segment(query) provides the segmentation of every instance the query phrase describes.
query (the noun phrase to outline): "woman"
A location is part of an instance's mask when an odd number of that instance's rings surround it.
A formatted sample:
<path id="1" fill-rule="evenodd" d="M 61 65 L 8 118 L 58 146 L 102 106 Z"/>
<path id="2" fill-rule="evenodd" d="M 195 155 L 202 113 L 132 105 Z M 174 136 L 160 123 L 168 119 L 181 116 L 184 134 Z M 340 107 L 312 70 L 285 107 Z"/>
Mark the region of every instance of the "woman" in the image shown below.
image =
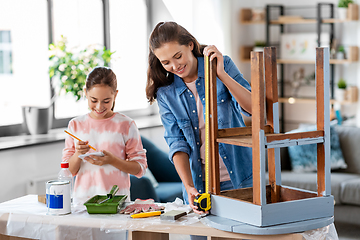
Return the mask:
<path id="1" fill-rule="evenodd" d="M 148 76 L 146 90 L 147 97 L 150 103 L 157 101 L 162 122 L 165 129 L 164 137 L 169 147 L 169 158 L 173 163 L 184 185 L 183 195 L 185 202 L 191 206 L 196 213 L 201 213 L 193 203 L 195 196 L 204 192 L 205 130 L 204 116 L 205 98 L 204 69 L 204 55 L 211 56 L 210 60 L 217 58 L 217 64 L 216 68 L 217 74 L 218 124 L 219 128 L 241 127 L 245 126 L 241 113 L 249 116 L 251 112 L 251 97 L 250 86 L 230 58 L 222 55 L 220 51 L 214 46 L 201 46 L 198 42 L 186 29 L 174 22 L 161 22 L 156 25 L 149 39 L 149 57 Z M 243 147 L 224 144 L 219 144 L 220 164 L 220 189 L 225 190 L 252 186 L 252 158 L 251 149 Z"/>

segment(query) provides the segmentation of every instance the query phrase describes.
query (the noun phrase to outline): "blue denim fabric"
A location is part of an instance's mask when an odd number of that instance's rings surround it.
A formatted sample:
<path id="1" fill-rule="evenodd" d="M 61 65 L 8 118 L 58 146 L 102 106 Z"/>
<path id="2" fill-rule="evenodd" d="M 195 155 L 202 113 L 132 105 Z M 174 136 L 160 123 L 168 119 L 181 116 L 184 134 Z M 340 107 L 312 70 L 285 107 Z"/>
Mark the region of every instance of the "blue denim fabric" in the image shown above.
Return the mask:
<path id="1" fill-rule="evenodd" d="M 165 129 L 164 137 L 169 147 L 169 158 L 172 162 L 173 155 L 177 152 L 186 152 L 189 156 L 190 166 L 195 187 L 199 193 L 204 193 L 203 176 L 200 155 L 200 144 L 199 125 L 197 109 L 195 99 L 191 92 L 180 77 L 174 74 L 174 82 L 170 85 L 159 88 L 157 92 L 157 101 L 162 122 Z M 252 152 L 251 148 L 219 143 L 219 152 L 229 173 L 234 188 L 240 188 L 248 186 L 249 181 L 252 181 Z M 217 97 L 218 129 L 224 128 L 243 127 L 245 126 L 242 115 L 250 116 L 247 112 L 243 110 L 221 80 L 217 79 Z M 224 69 L 234 80 L 249 90 L 251 90 L 250 85 L 244 78 L 229 56 L 224 56 Z M 203 57 L 198 57 L 198 78 L 196 81 L 196 87 L 204 109 L 205 109 L 204 59 Z"/>

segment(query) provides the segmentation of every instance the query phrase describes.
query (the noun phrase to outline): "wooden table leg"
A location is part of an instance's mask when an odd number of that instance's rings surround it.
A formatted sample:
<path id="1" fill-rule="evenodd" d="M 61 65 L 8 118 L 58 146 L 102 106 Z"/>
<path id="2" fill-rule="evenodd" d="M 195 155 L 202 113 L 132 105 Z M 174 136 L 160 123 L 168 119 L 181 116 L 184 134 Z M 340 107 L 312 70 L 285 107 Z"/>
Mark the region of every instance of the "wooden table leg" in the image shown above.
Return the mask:
<path id="1" fill-rule="evenodd" d="M 30 240 L 29 238 L 25 238 L 19 237 L 9 236 L 1 234 L 0 235 L 0 240 Z"/>
<path id="2" fill-rule="evenodd" d="M 160 233 L 154 232 L 136 231 L 129 231 L 128 234 L 128 239 L 131 240 L 138 240 L 142 239 L 151 240 L 169 240 L 169 233 Z"/>

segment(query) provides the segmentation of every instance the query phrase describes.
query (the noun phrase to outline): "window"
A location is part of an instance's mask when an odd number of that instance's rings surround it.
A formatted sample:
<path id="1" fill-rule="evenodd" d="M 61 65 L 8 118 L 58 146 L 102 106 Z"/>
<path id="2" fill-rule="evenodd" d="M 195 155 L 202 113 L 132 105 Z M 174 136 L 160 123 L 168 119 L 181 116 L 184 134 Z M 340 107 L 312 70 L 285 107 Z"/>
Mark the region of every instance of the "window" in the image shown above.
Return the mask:
<path id="1" fill-rule="evenodd" d="M 146 108 L 148 105 L 145 93 L 145 89 L 147 76 L 148 33 L 147 28 L 147 11 L 145 1 L 141 0 L 110 0 L 110 47 L 111 51 L 116 51 L 111 66 L 117 76 L 118 82 L 118 88 L 119 92 L 116 99 L 115 110 L 122 111 Z"/>
<path id="2" fill-rule="evenodd" d="M 20 132 L 19 124 L 23 123 L 22 114 L 22 106 L 27 105 L 33 105 L 42 106 L 50 103 L 50 95 L 48 71 L 48 65 L 47 48 L 48 44 L 47 23 L 47 0 L 34 1 L 18 0 L 16 1 L 1 1 L 0 8 L 1 52 L 2 69 L 0 75 L 0 110 L 1 114 L 0 121 L 0 126 L 12 125 L 16 125 L 15 132 Z M 3 135 L 4 130 L 0 128 L 0 136 Z"/>
<path id="3" fill-rule="evenodd" d="M 104 46 L 104 38 L 102 2 L 101 0 L 52 0 L 53 8 L 52 12 L 53 22 L 53 42 L 58 42 L 63 35 L 67 39 L 69 48 L 72 49 L 86 49 L 89 45 L 98 46 Z M 55 119 L 68 118 L 84 114 L 88 111 L 86 99 L 82 99 L 76 102 L 75 97 L 69 94 L 62 94 L 56 97 L 55 108 Z"/>
<path id="4" fill-rule="evenodd" d="M 115 110 L 125 112 L 132 110 L 146 109 L 148 105 L 145 95 L 147 60 L 148 22 L 146 1 L 142 0 L 40 0 L 36 1 L 19 0 L 15 1 L 0 1 L 0 111 L 7 114 L 1 114 L 0 123 L 0 136 L 13 135 L 24 133 L 22 111 L 22 106 L 33 106 L 46 107 L 51 105 L 51 86 L 48 71 L 49 57 L 48 46 L 50 41 L 57 42 L 63 34 L 68 40 L 69 46 L 83 48 L 95 44 L 103 46 L 107 36 L 111 51 L 116 51 L 111 66 L 117 76 L 119 92 Z M 71 95 L 56 96 L 53 127 L 66 127 L 70 118 L 83 114 L 88 111 L 86 100 L 76 102 Z M 109 19 L 109 28 L 104 27 L 105 18 Z M 104 4 L 110 7 L 104 10 Z"/>
<path id="5" fill-rule="evenodd" d="M 12 59 L 11 42 L 10 31 L 0 31 L 0 74 L 4 75 L 7 74 L 12 74 Z"/>

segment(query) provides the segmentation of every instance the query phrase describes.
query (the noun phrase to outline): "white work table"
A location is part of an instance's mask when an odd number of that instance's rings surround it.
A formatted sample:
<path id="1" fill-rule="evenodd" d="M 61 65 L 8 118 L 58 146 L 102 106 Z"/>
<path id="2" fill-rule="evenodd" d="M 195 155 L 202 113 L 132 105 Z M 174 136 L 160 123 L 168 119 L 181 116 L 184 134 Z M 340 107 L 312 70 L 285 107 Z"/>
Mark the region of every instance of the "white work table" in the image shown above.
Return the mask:
<path id="1" fill-rule="evenodd" d="M 169 234 L 179 234 L 208 236 L 208 239 L 272 239 L 280 240 L 285 239 L 298 240 L 303 239 L 303 235 L 299 233 L 276 235 L 251 235 L 228 232 L 219 230 L 208 226 L 201 221 L 196 214 L 192 213 L 175 221 L 170 221 L 160 220 L 159 216 L 155 217 L 136 219 L 132 219 L 129 215 L 119 214 L 88 214 L 84 205 L 79 205 L 72 208 L 72 213 L 67 215 L 57 216 L 47 215 L 47 209 L 45 204 L 38 202 L 37 195 L 27 195 L 6 202 L 0 203 L 0 239 L 17 239 L 13 237 L 18 237 L 34 239 L 110 239 L 160 239 L 162 240 L 169 239 Z"/>

